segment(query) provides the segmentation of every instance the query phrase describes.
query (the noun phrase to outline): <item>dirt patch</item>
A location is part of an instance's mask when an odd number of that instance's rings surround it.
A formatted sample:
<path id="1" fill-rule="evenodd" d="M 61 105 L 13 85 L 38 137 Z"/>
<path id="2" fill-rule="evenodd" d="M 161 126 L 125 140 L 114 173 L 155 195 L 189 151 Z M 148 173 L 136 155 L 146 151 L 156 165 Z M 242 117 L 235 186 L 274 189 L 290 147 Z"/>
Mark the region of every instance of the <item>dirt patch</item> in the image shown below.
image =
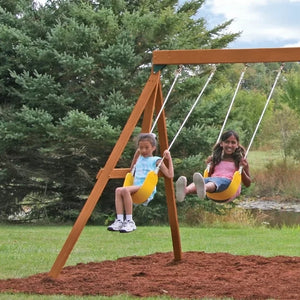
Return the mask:
<path id="1" fill-rule="evenodd" d="M 300 257 L 279 256 L 266 258 L 261 256 L 243 256 L 224 253 L 209 253 L 192 251 L 182 253 L 182 260 L 175 262 L 173 252 L 163 253 L 157 253 L 145 256 L 134 256 L 121 258 L 114 261 L 104 261 L 96 263 L 80 264 L 73 266 L 65 267 L 57 279 L 49 278 L 46 272 L 23 278 L 0 280 L 0 292 L 24 293 L 49 295 L 54 294 L 77 295 L 98 295 L 109 296 L 121 294 L 128 294 L 139 297 L 145 297 L 166 295 L 181 298 L 222 298 L 247 299 L 300 299 Z"/>

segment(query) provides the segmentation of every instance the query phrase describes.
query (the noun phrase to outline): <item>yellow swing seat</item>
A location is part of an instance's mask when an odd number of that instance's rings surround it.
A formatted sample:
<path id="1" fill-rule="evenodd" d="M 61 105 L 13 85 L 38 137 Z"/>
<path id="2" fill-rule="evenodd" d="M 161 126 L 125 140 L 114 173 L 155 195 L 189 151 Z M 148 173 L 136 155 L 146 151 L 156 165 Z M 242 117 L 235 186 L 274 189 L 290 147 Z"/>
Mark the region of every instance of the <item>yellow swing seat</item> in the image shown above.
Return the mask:
<path id="1" fill-rule="evenodd" d="M 221 192 L 209 193 L 208 192 L 206 193 L 207 197 L 215 201 L 225 201 L 233 197 L 237 192 L 241 183 L 241 171 L 239 170 L 234 173 L 233 178 L 230 184 L 227 189 Z M 204 173 L 204 178 L 208 177 L 208 170 L 206 169 Z"/>
<path id="2" fill-rule="evenodd" d="M 158 180 L 158 176 L 156 172 L 154 171 L 150 171 L 147 175 L 144 182 L 137 192 L 136 191 L 133 195 L 132 193 L 132 199 L 133 203 L 138 204 L 140 204 L 146 201 L 150 197 L 154 190 L 157 184 Z M 127 173 L 124 181 L 123 186 L 128 186 L 133 185 L 134 179 L 134 177 L 132 173 Z"/>

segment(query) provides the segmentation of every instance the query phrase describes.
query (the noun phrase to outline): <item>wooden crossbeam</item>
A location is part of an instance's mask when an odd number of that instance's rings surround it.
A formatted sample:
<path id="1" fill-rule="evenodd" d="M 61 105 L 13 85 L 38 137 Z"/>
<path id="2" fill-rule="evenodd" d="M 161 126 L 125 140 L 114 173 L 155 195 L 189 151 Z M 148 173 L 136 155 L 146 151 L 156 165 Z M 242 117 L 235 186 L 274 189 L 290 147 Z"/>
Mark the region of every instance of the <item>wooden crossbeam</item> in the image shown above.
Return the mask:
<path id="1" fill-rule="evenodd" d="M 222 63 L 247 63 L 270 62 L 295 62 L 300 61 L 300 47 L 295 47 L 291 48 L 266 48 L 256 49 L 258 48 L 250 49 L 205 49 L 183 50 L 158 50 L 153 52 L 153 59 L 152 61 L 153 65 L 162 65 L 199 64 Z"/>

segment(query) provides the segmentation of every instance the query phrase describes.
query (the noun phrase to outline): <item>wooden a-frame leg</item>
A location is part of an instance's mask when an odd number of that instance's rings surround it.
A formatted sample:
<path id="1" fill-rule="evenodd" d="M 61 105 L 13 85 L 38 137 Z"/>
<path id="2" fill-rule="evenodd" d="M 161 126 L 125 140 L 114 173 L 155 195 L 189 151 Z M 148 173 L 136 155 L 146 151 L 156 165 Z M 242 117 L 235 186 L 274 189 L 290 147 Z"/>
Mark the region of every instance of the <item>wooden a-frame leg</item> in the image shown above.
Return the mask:
<path id="1" fill-rule="evenodd" d="M 178 219 L 177 208 L 175 200 L 175 194 L 174 190 L 173 179 L 164 177 L 165 185 L 165 189 L 167 202 L 169 222 L 172 236 L 174 258 L 175 262 L 181 260 L 182 256 L 181 243 L 179 229 Z M 169 147 L 168 145 L 168 141 L 166 124 L 166 120 L 165 115 L 163 110 L 158 122 L 158 132 L 161 151 L 162 152 Z M 157 96 L 156 107 L 156 112 L 158 113 L 160 109 L 163 104 L 163 98 L 161 84 L 159 84 Z M 164 163 L 168 163 L 166 160 Z"/>
<path id="2" fill-rule="evenodd" d="M 143 112 L 150 97 L 156 92 L 156 88 L 159 81 L 160 72 L 155 74 L 151 74 L 129 118 L 104 168 L 98 174 L 96 183 L 89 196 L 74 225 L 67 239 L 55 261 L 48 275 L 53 278 L 57 278 L 65 264 L 73 248 L 92 213 L 109 179 L 110 175 L 115 167 L 131 136 L 135 127 L 141 116 L 142 112 Z"/>

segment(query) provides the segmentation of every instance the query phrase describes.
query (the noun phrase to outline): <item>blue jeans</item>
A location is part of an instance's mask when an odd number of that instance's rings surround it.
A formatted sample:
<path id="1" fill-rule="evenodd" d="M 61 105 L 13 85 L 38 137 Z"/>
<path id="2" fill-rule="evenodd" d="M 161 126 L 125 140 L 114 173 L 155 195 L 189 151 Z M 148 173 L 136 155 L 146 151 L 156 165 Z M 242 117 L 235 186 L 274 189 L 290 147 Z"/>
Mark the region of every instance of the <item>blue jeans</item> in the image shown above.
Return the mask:
<path id="1" fill-rule="evenodd" d="M 231 182 L 231 180 L 227 178 L 219 177 L 206 177 L 208 178 L 204 178 L 205 183 L 212 182 L 215 184 L 216 188 L 215 192 L 221 192 L 227 189 Z"/>

